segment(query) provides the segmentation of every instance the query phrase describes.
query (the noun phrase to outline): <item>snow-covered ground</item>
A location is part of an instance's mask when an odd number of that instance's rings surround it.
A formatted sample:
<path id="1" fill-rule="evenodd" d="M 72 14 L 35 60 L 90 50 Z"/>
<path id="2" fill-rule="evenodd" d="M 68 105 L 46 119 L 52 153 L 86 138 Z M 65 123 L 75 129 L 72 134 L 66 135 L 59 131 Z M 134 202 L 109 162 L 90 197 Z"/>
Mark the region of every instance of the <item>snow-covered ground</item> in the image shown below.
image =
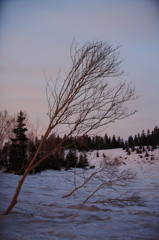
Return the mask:
<path id="1" fill-rule="evenodd" d="M 140 192 L 141 197 L 146 201 L 146 206 L 129 206 L 121 208 L 116 206 L 96 204 L 90 204 L 94 201 L 100 198 L 100 194 L 110 194 L 110 188 L 103 192 L 97 193 L 84 204 L 82 203 L 95 187 L 96 181 L 89 183 L 87 188 L 81 189 L 71 196 L 66 198 L 61 198 L 72 190 L 74 186 L 74 174 L 70 171 L 55 171 L 51 170 L 34 175 L 27 176 L 21 191 L 17 204 L 9 215 L 6 216 L 2 215 L 11 200 L 20 176 L 9 174 L 0 173 L 0 190 L 1 194 L 0 205 L 0 239 L 5 240 L 18 240 L 22 239 L 31 240 L 49 239 L 55 240 L 62 239 L 77 240 L 96 239 L 101 240 L 118 239 L 122 240 L 129 239 L 144 239 L 159 240 L 159 148 L 150 154 L 154 154 L 154 160 L 146 160 L 146 158 L 140 158 L 138 154 L 133 153 L 128 156 L 125 151 L 118 149 L 113 150 L 99 150 L 99 158 L 96 158 L 96 151 L 87 153 L 90 163 L 97 167 L 94 169 L 86 170 L 86 174 L 90 174 L 98 167 L 103 156 L 103 153 L 111 158 L 118 156 L 120 160 L 126 164 L 119 166 L 120 171 L 130 168 L 132 171 L 137 173 L 136 179 L 131 183 L 130 188 L 136 192 Z M 117 194 L 126 190 L 119 187 Z M 81 169 L 77 169 L 77 173 L 83 172 Z M 77 185 L 79 184 L 77 176 Z"/>

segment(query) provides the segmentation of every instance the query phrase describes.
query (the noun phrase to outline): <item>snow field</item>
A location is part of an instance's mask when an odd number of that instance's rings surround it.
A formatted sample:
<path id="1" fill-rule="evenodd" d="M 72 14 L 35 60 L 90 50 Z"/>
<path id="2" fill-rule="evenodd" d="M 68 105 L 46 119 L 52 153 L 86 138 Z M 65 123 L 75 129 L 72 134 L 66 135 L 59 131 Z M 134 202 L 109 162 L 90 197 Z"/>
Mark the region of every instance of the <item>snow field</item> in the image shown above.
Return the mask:
<path id="1" fill-rule="evenodd" d="M 2 215 L 12 198 L 20 176 L 9 174 L 0 173 L 0 190 L 1 194 L 0 205 L 0 239 L 5 240 L 17 240 L 24 239 L 28 240 L 37 239 L 39 240 L 44 239 L 63 240 L 67 239 L 72 240 L 93 240 L 98 239 L 102 240 L 117 239 L 121 240 L 130 239 L 144 239 L 159 240 L 159 148 L 152 152 L 154 155 L 154 160 L 147 160 L 143 156 L 142 160 L 138 154 L 133 153 L 129 155 L 121 149 L 115 149 L 111 150 L 99 150 L 99 159 L 96 156 L 97 151 L 89 152 L 87 154 L 90 165 L 95 165 L 95 169 L 85 170 L 86 176 L 96 170 L 99 166 L 104 154 L 111 159 L 117 157 L 122 163 L 119 167 L 119 171 L 129 168 L 138 174 L 128 188 L 140 193 L 140 195 L 146 202 L 146 206 L 130 206 L 122 208 L 116 206 L 96 204 L 91 204 L 105 194 L 114 197 L 126 190 L 119 187 L 116 192 L 109 189 L 97 193 L 84 204 L 82 203 L 86 198 L 97 186 L 96 180 L 90 181 L 87 187 L 79 189 L 76 193 L 71 196 L 63 199 L 62 196 L 70 193 L 74 187 L 74 177 L 73 170 L 65 171 L 66 170 L 58 171 L 50 170 L 34 175 L 27 176 L 21 191 L 17 204 L 9 215 L 6 216 Z M 78 187 L 83 180 L 76 175 L 76 183 Z M 83 169 L 76 169 L 77 174 L 83 174 Z"/>

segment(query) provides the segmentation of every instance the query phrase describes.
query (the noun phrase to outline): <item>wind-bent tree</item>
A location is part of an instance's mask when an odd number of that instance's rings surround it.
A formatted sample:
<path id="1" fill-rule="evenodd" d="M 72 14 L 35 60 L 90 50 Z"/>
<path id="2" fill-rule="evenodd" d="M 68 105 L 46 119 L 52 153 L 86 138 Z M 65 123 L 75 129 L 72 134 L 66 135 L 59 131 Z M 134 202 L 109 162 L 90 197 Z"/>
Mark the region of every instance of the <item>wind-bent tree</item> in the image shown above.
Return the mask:
<path id="1" fill-rule="evenodd" d="M 108 82 L 108 78 L 120 77 L 124 73 L 119 69 L 122 61 L 119 57 L 119 51 L 120 46 L 115 47 L 104 41 L 95 41 L 91 42 L 87 41 L 81 48 L 74 41 L 70 48 L 70 55 L 72 63 L 72 67 L 61 84 L 59 81 L 59 75 L 56 80 L 46 80 L 47 85 L 46 88 L 46 94 L 48 102 L 48 110 L 49 124 L 33 158 L 30 162 L 17 186 L 15 193 L 11 202 L 4 214 L 8 214 L 17 202 L 17 199 L 24 181 L 29 172 L 49 156 L 67 146 L 65 144 L 66 140 L 71 136 L 77 137 L 81 137 L 110 123 L 131 116 L 137 111 L 135 110 L 130 111 L 128 107 L 126 107 L 125 103 L 135 98 L 135 90 L 128 83 L 128 85 L 124 82 L 120 82 L 115 85 L 113 81 L 112 85 Z M 60 125 L 64 125 L 67 130 L 65 133 L 65 138 L 43 157 L 37 161 L 36 160 L 39 152 L 51 132 L 56 130 Z"/>

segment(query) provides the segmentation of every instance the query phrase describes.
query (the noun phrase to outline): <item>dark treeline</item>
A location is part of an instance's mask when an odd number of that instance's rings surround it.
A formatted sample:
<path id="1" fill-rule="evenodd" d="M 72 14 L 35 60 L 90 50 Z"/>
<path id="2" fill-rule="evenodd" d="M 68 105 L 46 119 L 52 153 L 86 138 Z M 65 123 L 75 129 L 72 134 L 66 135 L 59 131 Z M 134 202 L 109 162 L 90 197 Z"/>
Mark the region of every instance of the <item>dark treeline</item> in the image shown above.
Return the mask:
<path id="1" fill-rule="evenodd" d="M 54 169 L 59 170 L 62 168 L 68 169 L 74 167 L 78 167 L 83 168 L 88 167 L 88 164 L 86 152 L 94 150 L 107 149 L 121 148 L 126 149 L 130 148 L 132 149 L 136 146 L 142 147 L 143 146 L 151 146 L 151 149 L 155 149 L 159 144 L 159 128 L 155 127 L 151 133 L 148 129 L 146 134 L 143 129 L 142 134 L 138 134 L 133 137 L 129 136 L 128 140 L 124 141 L 119 137 L 114 136 L 109 138 L 105 133 L 104 137 L 98 136 L 91 136 L 86 135 L 82 137 L 75 138 L 72 136 L 67 139 L 64 144 L 63 148 L 60 152 L 56 152 L 50 156 L 33 170 L 32 173 L 40 172 L 44 170 L 50 169 Z M 25 121 L 25 115 L 21 110 L 17 117 L 16 126 L 12 130 L 14 137 L 10 137 L 10 141 L 6 142 L 0 152 L 0 165 L 8 172 L 14 172 L 22 174 L 30 161 L 33 157 L 40 142 L 41 141 L 37 137 L 29 139 L 26 134 L 28 130 Z M 52 134 L 45 142 L 37 158 L 37 161 L 47 154 L 49 152 L 56 148 L 57 146 L 66 136 L 61 137 L 54 134 Z M 81 152 L 81 153 L 77 155 L 77 150 Z"/>
<path id="2" fill-rule="evenodd" d="M 67 145 L 72 144 L 75 140 L 74 144 L 69 147 L 75 149 L 79 151 L 85 151 L 96 150 L 105 149 L 124 148 L 122 149 L 131 148 L 132 148 L 136 146 L 142 147 L 140 146 L 151 146 L 154 150 L 158 145 L 159 147 L 159 127 L 158 129 L 157 125 L 151 133 L 148 129 L 146 134 L 144 129 L 140 135 L 139 133 L 133 137 L 131 136 L 128 137 L 128 140 L 124 141 L 120 138 L 122 137 L 116 137 L 114 134 L 113 137 L 109 137 L 106 133 L 104 137 L 98 136 L 93 136 L 91 137 L 87 135 L 80 138 L 80 137 L 76 139 L 72 137 L 68 138 L 64 145 Z M 64 139 L 59 137 L 54 138 L 53 142 L 54 141 L 58 141 L 56 142 L 58 143 Z M 48 143 L 46 142 L 47 147 L 50 140 L 50 142 L 51 142 L 52 135 L 49 140 L 48 138 Z"/>
<path id="3" fill-rule="evenodd" d="M 157 125 L 151 133 L 148 128 L 147 133 L 145 133 L 144 129 L 140 135 L 138 132 L 138 134 L 134 136 L 134 138 L 131 136 L 129 136 L 128 141 L 125 142 L 125 147 L 131 147 L 131 148 L 135 146 L 152 146 L 154 150 L 158 145 L 159 147 L 159 127 L 158 129 Z"/>

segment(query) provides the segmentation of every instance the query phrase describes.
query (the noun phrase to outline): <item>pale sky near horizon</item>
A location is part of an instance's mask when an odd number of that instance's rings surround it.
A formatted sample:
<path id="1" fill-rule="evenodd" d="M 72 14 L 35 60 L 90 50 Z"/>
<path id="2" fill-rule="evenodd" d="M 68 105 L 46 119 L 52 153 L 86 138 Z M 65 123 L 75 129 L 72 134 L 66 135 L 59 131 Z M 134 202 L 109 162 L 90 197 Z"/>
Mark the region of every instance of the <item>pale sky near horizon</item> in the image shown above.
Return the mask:
<path id="1" fill-rule="evenodd" d="M 115 47 L 119 44 L 123 45 L 120 49 L 121 58 L 124 59 L 122 66 L 126 74 L 122 79 L 136 87 L 136 94 L 141 97 L 129 104 L 130 107 L 138 109 L 138 112 L 130 118 L 116 122 L 108 126 L 104 133 L 108 133 L 109 136 L 116 135 L 126 139 L 130 135 L 134 135 L 148 129 L 152 131 L 155 126 L 159 126 L 159 38 L 159 1 L 155 0 L 57 0 L 59 1 L 51 0 L 2 0 L 0 3 L 0 110 L 6 109 L 11 114 L 17 113 L 21 110 L 26 111 L 30 118 L 30 122 L 36 123 L 36 118 L 40 116 L 44 126 L 47 125 L 47 103 L 45 93 L 45 84 L 44 69 L 48 79 L 51 75 L 54 80 L 61 66 L 65 70 L 70 69 L 69 48 L 74 37 L 81 46 L 85 41 L 97 39 L 107 41 Z"/>

